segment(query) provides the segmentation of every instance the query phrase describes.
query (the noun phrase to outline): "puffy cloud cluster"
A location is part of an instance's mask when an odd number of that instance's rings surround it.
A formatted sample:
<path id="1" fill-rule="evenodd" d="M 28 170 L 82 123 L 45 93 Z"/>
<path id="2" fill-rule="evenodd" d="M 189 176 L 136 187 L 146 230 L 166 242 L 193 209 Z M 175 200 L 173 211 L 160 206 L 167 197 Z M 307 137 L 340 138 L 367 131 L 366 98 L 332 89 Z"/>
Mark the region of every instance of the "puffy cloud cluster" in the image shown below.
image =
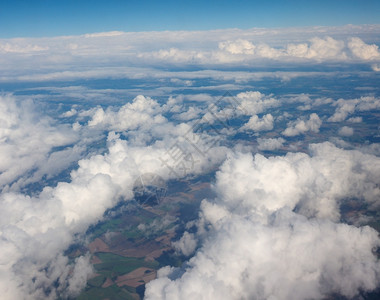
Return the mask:
<path id="1" fill-rule="evenodd" d="M 90 117 L 90 121 L 79 129 L 83 131 L 95 128 L 102 130 L 116 130 L 128 135 L 128 140 L 121 139 L 119 135 L 112 131 L 108 133 L 107 152 L 79 160 L 77 169 L 72 171 L 68 182 L 60 182 L 54 187 L 47 186 L 39 193 L 29 196 L 17 192 L 3 191 L 0 195 L 0 249 L 0 293 L 4 299 L 54 299 L 58 297 L 74 297 L 81 291 L 93 270 L 87 256 L 77 258 L 72 264 L 62 253 L 75 241 L 75 236 L 79 236 L 85 232 L 88 226 L 100 220 L 106 210 L 115 206 L 120 201 L 133 199 L 133 184 L 141 174 L 154 172 L 167 180 L 183 176 L 208 172 L 223 161 L 229 149 L 210 143 L 208 133 L 194 132 L 191 126 L 183 123 L 175 125 L 167 121 L 159 112 L 166 109 L 153 99 L 139 96 L 132 101 L 116 110 L 104 110 L 98 109 L 79 112 L 78 115 Z M 19 107 L 15 102 L 8 101 L 9 107 L 3 102 L 4 117 L 2 132 L 4 147 L 9 147 L 16 138 L 27 140 L 30 134 L 34 141 L 24 146 L 29 148 L 26 153 L 30 156 L 27 160 L 32 160 L 38 151 L 39 143 L 51 152 L 52 145 L 58 146 L 65 131 L 66 126 L 49 127 L 49 122 L 44 123 L 43 117 L 31 122 L 27 111 L 20 116 Z M 197 149 L 205 149 L 200 155 L 184 137 L 195 138 Z M 59 151 L 51 153 L 50 158 L 60 160 Z M 6 161 L 7 153 L 3 152 L 2 161 Z M 44 162 L 50 156 L 46 155 L 40 160 Z M 42 132 L 29 132 L 34 129 L 41 129 Z M 184 157 L 178 164 L 178 155 Z M 44 138 L 51 143 L 44 145 Z M 20 172 L 28 172 L 27 166 Z M 49 135 L 40 137 L 44 132 Z M 148 135 L 146 139 L 139 136 Z M 4 166 L 5 170 L 12 167 Z"/>
<path id="2" fill-rule="evenodd" d="M 271 95 L 266 95 L 257 91 L 248 91 L 246 92 L 241 92 L 234 97 L 231 95 L 226 95 L 217 101 L 217 104 L 211 103 L 210 104 L 204 115 L 205 120 L 213 120 L 217 118 L 220 120 L 224 120 L 240 118 L 242 116 L 252 116 L 251 119 L 241 130 L 253 130 L 257 131 L 273 129 L 273 123 L 274 119 L 271 114 L 267 114 L 261 119 L 256 115 L 266 111 L 267 109 L 280 106 L 280 101 L 275 98 Z"/>
<path id="3" fill-rule="evenodd" d="M 288 123 L 288 127 L 282 132 L 283 135 L 288 136 L 294 136 L 305 133 L 305 132 L 310 131 L 315 132 L 319 132 L 319 129 L 322 124 L 322 121 L 316 113 L 312 113 L 309 117 L 309 120 L 305 121 L 301 119 L 295 120 L 297 121 L 292 121 Z"/>
<path id="4" fill-rule="evenodd" d="M 349 137 L 347 136 L 352 136 L 354 132 L 354 131 L 352 127 L 344 126 L 343 127 L 339 129 L 339 132 L 338 130 L 339 135 Z"/>
<path id="5" fill-rule="evenodd" d="M 193 257 L 181 268 L 165 267 L 158 272 L 158 278 L 147 285 L 145 299 L 175 299 L 186 298 L 209 299 L 314 299 L 327 298 L 334 293 L 350 298 L 357 296 L 363 291 L 370 291 L 376 288 L 380 279 L 380 264 L 372 250 L 380 245 L 380 240 L 376 231 L 368 227 L 357 227 L 339 223 L 339 203 L 345 199 L 355 197 L 378 205 L 380 191 L 376 181 L 380 174 L 380 161 L 378 157 L 355 151 L 341 150 L 328 143 L 312 145 L 311 149 L 312 157 L 302 153 L 288 154 L 284 157 L 266 158 L 258 154 L 236 154 L 227 159 L 218 173 L 215 187 L 218 196 L 214 201 L 206 200 L 202 202 L 197 235 L 186 233 L 177 244 L 188 253 L 195 250 L 194 241 L 198 240 L 198 249 Z"/>
<path id="6" fill-rule="evenodd" d="M 218 44 L 219 51 L 207 51 L 201 50 L 197 51 L 191 50 L 183 50 L 176 48 L 172 48 L 168 50 L 163 49 L 155 52 L 138 54 L 140 58 L 149 59 L 155 58 L 173 63 L 190 63 L 211 64 L 228 63 L 245 62 L 264 58 L 265 59 L 287 62 L 292 61 L 311 60 L 320 62 L 332 60 L 343 61 L 349 61 L 353 59 L 359 59 L 367 61 L 379 59 L 377 49 L 377 45 L 369 45 L 365 43 L 358 37 L 354 38 L 346 45 L 344 41 L 327 36 L 323 38 L 319 37 L 313 37 L 308 42 L 302 43 L 291 43 L 278 47 L 273 47 L 263 42 L 255 44 L 248 40 L 242 39 L 223 41 Z M 351 56 L 346 53 L 347 52 L 351 53 Z"/>
<path id="7" fill-rule="evenodd" d="M 219 43 L 219 49 L 226 51 L 232 54 L 254 54 L 254 50 L 257 47 L 250 42 L 246 40 L 240 39 L 236 40 L 235 42 L 229 41 Z"/>
<path id="8" fill-rule="evenodd" d="M 378 264 L 370 249 L 379 244 L 376 233 L 368 228 L 360 229 L 341 224 L 335 224 L 329 221 L 318 221 L 310 222 L 305 218 L 285 210 L 274 214 L 270 225 L 264 225 L 247 218 L 225 217 L 214 234 L 188 263 L 185 273 L 180 277 L 180 271 L 167 267 L 158 271 L 158 278 L 148 284 L 145 295 L 145 299 L 180 299 L 184 298 L 215 299 L 321 299 L 334 292 L 349 297 L 355 297 L 360 289 L 371 290 L 375 288 L 378 280 Z"/>
<path id="9" fill-rule="evenodd" d="M 241 39 L 234 41 L 228 41 L 219 43 L 219 49 L 233 55 L 237 55 L 241 56 L 241 59 L 256 58 L 263 58 L 281 60 L 305 59 L 318 61 L 333 60 L 345 61 L 355 59 L 360 59 L 365 61 L 372 60 L 376 60 L 380 59 L 380 53 L 378 50 L 378 46 L 374 44 L 370 45 L 367 44 L 357 37 L 350 38 L 347 44 L 341 40 L 337 40 L 328 36 L 324 38 L 318 37 L 314 37 L 309 40 L 309 42 L 301 43 L 290 43 L 282 48 L 274 48 L 265 43 L 261 43 L 256 45 L 247 40 Z M 228 58 L 223 59 L 227 60 Z"/>
<path id="10" fill-rule="evenodd" d="M 2 95 L 0 100 L 0 189 L 7 189 L 16 190 L 25 185 L 38 181 L 44 176 L 50 177 L 65 169 L 71 163 L 78 160 L 81 156 L 81 152 L 85 149 L 80 145 L 70 146 L 77 142 L 79 137 L 69 124 L 58 124 L 52 119 L 46 116 L 42 116 L 36 110 L 36 105 L 31 101 L 17 101 L 13 95 Z M 63 147 L 61 151 L 51 152 L 54 147 Z"/>
<path id="11" fill-rule="evenodd" d="M 345 120 L 348 116 L 353 114 L 357 111 L 361 112 L 366 111 L 374 110 L 380 108 L 380 98 L 372 96 L 363 96 L 363 97 L 356 99 L 344 100 L 346 99 L 340 99 L 332 104 L 337 107 L 334 113 L 327 121 L 334 122 L 340 122 Z M 355 123 L 355 119 L 354 120 Z"/>
<path id="12" fill-rule="evenodd" d="M 370 45 L 367 44 L 363 42 L 360 38 L 354 37 L 353 39 L 352 37 L 348 43 L 348 46 L 354 56 L 359 59 L 367 60 L 371 60 L 380 59 L 380 53 L 378 49 L 378 46 L 374 44 Z"/>
<path id="13" fill-rule="evenodd" d="M 373 71 L 378 72 L 380 71 L 380 65 L 376 64 L 374 64 L 371 66 Z"/>
<path id="14" fill-rule="evenodd" d="M 270 114 L 265 114 L 261 119 L 256 115 L 252 116 L 247 123 L 243 125 L 242 130 L 262 131 L 266 131 L 274 129 L 273 128 L 274 117 Z"/>
<path id="15" fill-rule="evenodd" d="M 11 193 L 3 193 L 0 197 L 1 209 L 0 234 L 1 238 L 0 267 L 0 288 L 3 299 L 56 299 L 59 295 L 74 296 L 78 294 L 92 273 L 92 267 L 89 261 L 89 257 L 80 257 L 72 264 L 62 253 L 73 241 L 73 230 L 65 224 L 65 217 L 61 210 L 64 204 L 61 200 L 74 202 L 78 199 L 60 199 L 58 195 L 53 199 L 50 194 L 48 188 L 37 198 Z"/>
<path id="16" fill-rule="evenodd" d="M 239 39 L 235 41 L 231 41 L 223 42 L 219 43 L 219 49 L 233 55 L 240 54 L 271 59 L 276 58 L 282 55 L 281 50 L 275 49 L 264 43 L 262 43 L 255 45 L 250 42 L 246 40 Z M 219 55 L 218 57 L 223 59 L 223 57 Z"/>
<path id="17" fill-rule="evenodd" d="M 289 98 L 287 99 L 283 99 L 288 103 L 302 103 L 302 105 L 298 106 L 297 109 L 303 111 L 309 110 L 313 108 L 328 104 L 333 103 L 333 99 L 324 97 L 313 99 L 307 94 L 302 93 L 302 94 L 297 95 L 293 95 Z"/>
<path id="18" fill-rule="evenodd" d="M 283 138 L 258 138 L 258 149 L 261 150 L 268 150 L 272 151 L 278 149 L 282 147 L 285 141 Z"/>
<path id="19" fill-rule="evenodd" d="M 161 114 L 162 109 L 156 100 L 140 95 L 134 99 L 132 103 L 127 103 L 115 112 L 109 108 L 105 111 L 101 108 L 96 109 L 93 113 L 91 120 L 87 123 L 89 127 L 96 126 L 111 130 L 121 131 L 134 130 L 142 126 L 150 128 L 153 124 L 161 124 L 167 121 Z"/>
<path id="20" fill-rule="evenodd" d="M 336 40 L 330 37 L 326 37 L 325 39 L 319 38 L 314 38 L 310 40 L 310 45 L 305 43 L 299 44 L 288 44 L 286 51 L 287 55 L 295 57 L 320 60 L 329 59 L 346 59 L 346 55 L 343 51 L 344 47 L 344 42 Z"/>
<path id="21" fill-rule="evenodd" d="M 250 91 L 248 92 L 244 92 L 237 94 L 236 98 L 239 102 L 242 109 L 248 115 L 254 115 L 265 112 L 267 109 L 280 106 L 280 101 L 270 95 L 265 95 L 257 91 Z"/>
<path id="22" fill-rule="evenodd" d="M 168 49 L 162 49 L 158 51 L 154 51 L 149 53 L 140 53 L 136 55 L 140 59 L 153 61 L 165 61 L 171 63 L 204 63 L 209 60 L 210 54 L 202 51 L 188 50 L 184 50 L 176 48 L 172 48 Z"/>

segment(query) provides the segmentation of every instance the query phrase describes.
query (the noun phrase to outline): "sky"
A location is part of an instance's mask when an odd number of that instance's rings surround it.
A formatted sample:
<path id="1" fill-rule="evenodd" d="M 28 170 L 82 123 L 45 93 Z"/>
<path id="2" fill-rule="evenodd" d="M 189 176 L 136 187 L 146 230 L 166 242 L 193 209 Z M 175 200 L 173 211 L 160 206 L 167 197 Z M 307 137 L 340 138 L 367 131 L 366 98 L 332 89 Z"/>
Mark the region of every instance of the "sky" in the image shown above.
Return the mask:
<path id="1" fill-rule="evenodd" d="M 242 0 L 230 1 L 223 0 L 219 1 L 126 1 L 117 0 L 105 1 L 93 0 L 67 1 L 45 0 L 28 1 L 22 0 L 9 1 L 4 0 L 0 2 L 0 38 L 57 36 L 58 35 L 71 35 L 118 30 L 123 31 L 153 31 L 176 30 L 203 30 L 233 28 L 274 27 L 314 26 L 322 25 L 335 26 L 350 24 L 375 24 L 379 22 L 380 10 L 380 1 L 371 0 L 301 1 L 297 0 L 287 1 L 276 0 L 268 1 L 246 1 Z"/>

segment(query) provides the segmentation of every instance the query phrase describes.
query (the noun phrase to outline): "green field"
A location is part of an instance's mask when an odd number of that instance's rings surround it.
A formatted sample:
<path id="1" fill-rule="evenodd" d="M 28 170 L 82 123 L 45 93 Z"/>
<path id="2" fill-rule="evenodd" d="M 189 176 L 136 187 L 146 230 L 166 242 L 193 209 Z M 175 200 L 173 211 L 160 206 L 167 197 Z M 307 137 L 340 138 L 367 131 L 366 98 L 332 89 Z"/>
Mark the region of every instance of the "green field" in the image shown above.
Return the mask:
<path id="1" fill-rule="evenodd" d="M 96 272 L 107 277 L 114 279 L 118 276 L 128 273 L 138 268 L 143 267 L 157 269 L 159 264 L 156 262 L 147 262 L 142 258 L 126 257 L 120 256 L 116 254 L 110 253 L 97 253 L 97 255 L 102 261 L 102 263 L 96 264 L 94 266 Z"/>
<path id="2" fill-rule="evenodd" d="M 106 288 L 96 287 L 92 287 L 85 290 L 77 299 L 78 300 L 101 300 L 105 299 L 120 300 L 130 300 L 135 299 L 131 294 L 130 292 L 123 288 L 118 287 L 116 284 Z"/>

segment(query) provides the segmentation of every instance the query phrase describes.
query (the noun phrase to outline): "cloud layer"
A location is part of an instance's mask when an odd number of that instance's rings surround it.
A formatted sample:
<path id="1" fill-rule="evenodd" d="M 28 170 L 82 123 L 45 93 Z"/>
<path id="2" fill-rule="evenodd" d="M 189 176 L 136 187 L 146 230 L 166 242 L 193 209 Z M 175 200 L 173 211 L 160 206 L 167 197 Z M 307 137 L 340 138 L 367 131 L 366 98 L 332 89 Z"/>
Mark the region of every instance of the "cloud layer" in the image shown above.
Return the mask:
<path id="1" fill-rule="evenodd" d="M 192 65 L 200 66 L 204 69 L 209 67 L 216 68 L 231 65 L 248 66 L 253 63 L 257 66 L 271 65 L 280 68 L 298 65 L 311 66 L 322 62 L 328 64 L 338 62 L 344 64 L 359 63 L 370 64 L 375 71 L 380 59 L 378 47 L 379 26 L 375 25 L 361 26 L 293 28 L 272 30 L 268 29 L 258 29 L 240 30 L 236 29 L 186 32 L 145 32 L 139 33 L 113 32 L 85 35 L 48 38 L 25 38 L 0 40 L 0 48 L 1 82 L 59 80 L 68 80 L 84 78 L 137 78 L 153 76 L 152 69 L 170 66 L 181 67 Z"/>

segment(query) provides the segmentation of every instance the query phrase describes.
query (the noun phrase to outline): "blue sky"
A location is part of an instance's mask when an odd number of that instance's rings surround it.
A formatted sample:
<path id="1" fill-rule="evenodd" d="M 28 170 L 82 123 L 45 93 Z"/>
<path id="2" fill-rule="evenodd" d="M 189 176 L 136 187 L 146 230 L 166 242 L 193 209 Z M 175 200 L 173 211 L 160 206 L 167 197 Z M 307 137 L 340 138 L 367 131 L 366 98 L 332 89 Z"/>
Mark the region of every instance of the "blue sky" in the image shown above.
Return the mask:
<path id="1" fill-rule="evenodd" d="M 201 30 L 231 28 L 273 27 L 312 26 L 317 25 L 374 24 L 380 23 L 380 1 L 361 0 L 315 1 L 244 1 L 240 0 L 228 1 L 224 0 L 214 1 L 130 1 L 112 0 L 108 1 L 90 0 L 68 0 L 64 1 L 46 0 L 1 0 L 0 5 L 0 38 L 53 36 L 58 35 L 69 35 L 116 30 L 127 31 L 180 30 Z"/>

